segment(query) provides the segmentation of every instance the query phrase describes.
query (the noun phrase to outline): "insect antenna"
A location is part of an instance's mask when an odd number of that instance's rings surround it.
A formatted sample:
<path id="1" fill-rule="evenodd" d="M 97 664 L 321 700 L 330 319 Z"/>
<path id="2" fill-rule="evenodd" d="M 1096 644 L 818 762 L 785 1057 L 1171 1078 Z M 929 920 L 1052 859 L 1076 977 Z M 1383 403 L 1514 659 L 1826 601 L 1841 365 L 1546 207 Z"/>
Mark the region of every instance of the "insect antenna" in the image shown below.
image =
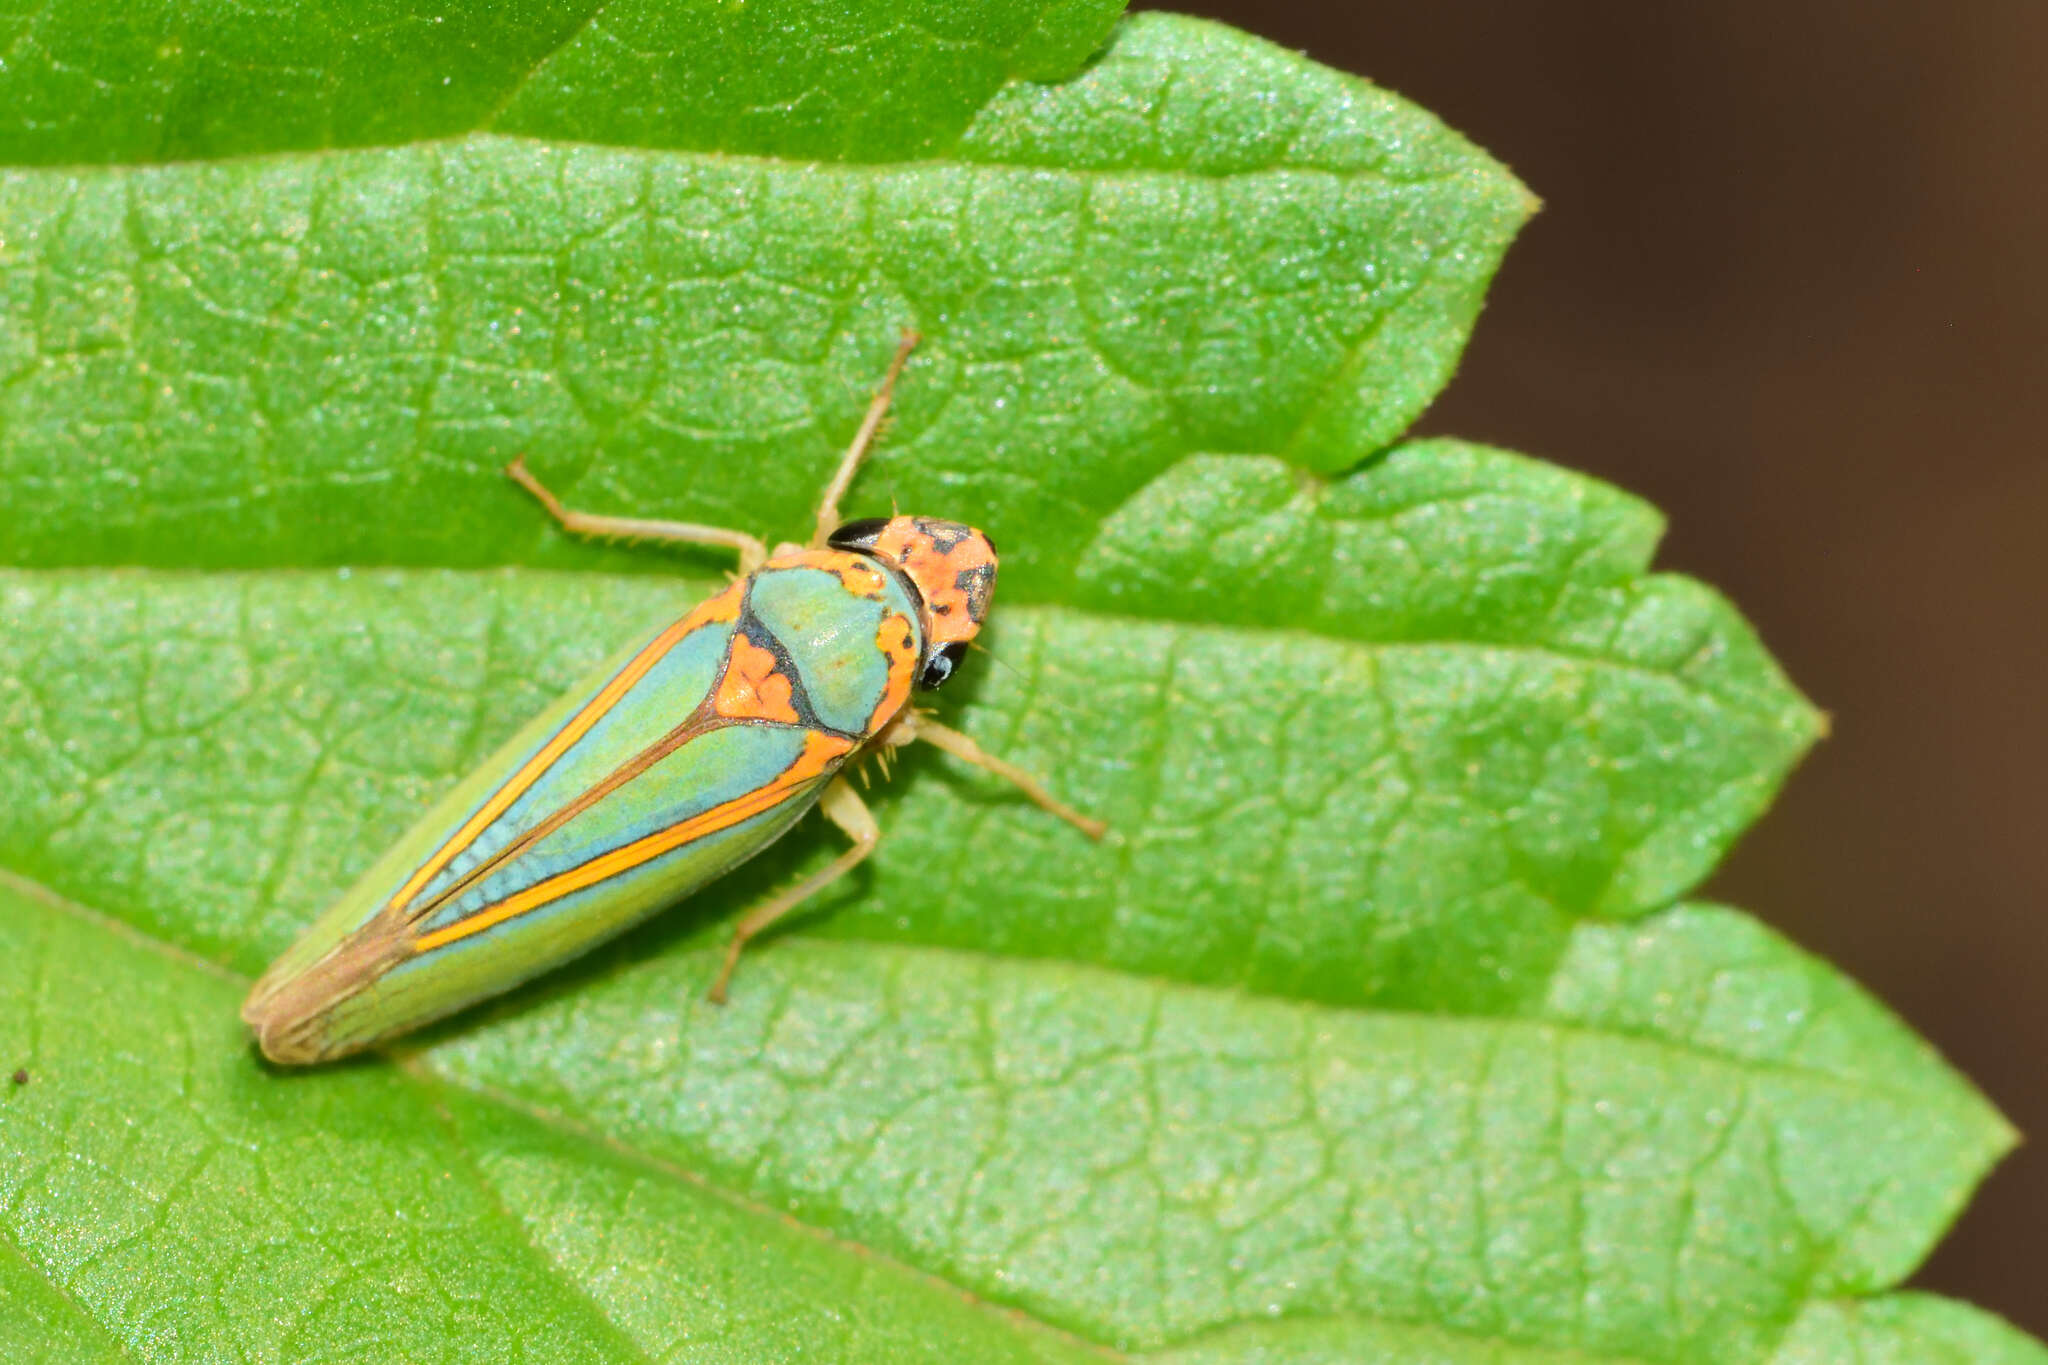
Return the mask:
<path id="1" fill-rule="evenodd" d="M 1018 668 L 977 640 L 973 640 L 968 642 L 970 649 L 986 656 L 999 666 L 1005 669 L 1021 680 L 1026 680 L 1026 675 Z"/>

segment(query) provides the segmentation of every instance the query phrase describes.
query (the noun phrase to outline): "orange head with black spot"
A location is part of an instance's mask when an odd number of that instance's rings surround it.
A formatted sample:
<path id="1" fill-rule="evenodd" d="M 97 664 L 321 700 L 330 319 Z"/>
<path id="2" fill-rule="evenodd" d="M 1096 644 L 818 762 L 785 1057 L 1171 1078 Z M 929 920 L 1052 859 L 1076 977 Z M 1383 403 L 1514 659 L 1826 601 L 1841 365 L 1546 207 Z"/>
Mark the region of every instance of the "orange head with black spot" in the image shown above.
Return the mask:
<path id="1" fill-rule="evenodd" d="M 982 532 L 963 524 L 928 517 L 898 517 L 855 520 L 842 525 L 828 538 L 832 548 L 863 554 L 890 568 L 913 588 L 921 604 L 925 650 L 917 683 L 924 689 L 937 688 L 951 675 L 988 614 L 998 559 L 993 544 Z"/>

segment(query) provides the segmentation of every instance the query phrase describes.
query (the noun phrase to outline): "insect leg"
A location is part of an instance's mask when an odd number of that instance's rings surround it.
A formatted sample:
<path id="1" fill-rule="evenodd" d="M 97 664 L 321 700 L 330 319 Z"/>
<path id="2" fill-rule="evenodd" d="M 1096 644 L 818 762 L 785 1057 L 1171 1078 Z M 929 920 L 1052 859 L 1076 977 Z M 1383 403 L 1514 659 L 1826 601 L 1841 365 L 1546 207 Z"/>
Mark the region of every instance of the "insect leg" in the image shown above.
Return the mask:
<path id="1" fill-rule="evenodd" d="M 1092 839 L 1100 840 L 1107 832 L 1107 824 L 1082 814 L 1054 798 L 1037 779 L 1016 766 L 988 753 L 967 735 L 930 719 L 922 714 L 905 717 L 907 733 L 896 739 L 898 743 L 921 739 L 956 757 L 1005 779 L 1041 808 L 1073 825 Z"/>
<path id="2" fill-rule="evenodd" d="M 894 386 L 911 352 L 921 339 L 916 332 L 905 327 L 896 353 L 870 404 L 863 422 L 821 498 L 811 548 L 824 548 L 831 534 L 842 523 L 838 504 L 850 485 L 890 406 Z"/>
<path id="3" fill-rule="evenodd" d="M 843 776 L 834 778 L 820 797 L 819 807 L 824 814 L 853 840 L 853 846 L 834 859 L 829 865 L 748 912 L 735 926 L 723 964 L 707 995 L 711 1003 L 724 1004 L 727 986 L 747 943 L 801 903 L 853 869 L 871 853 L 879 842 L 880 830 L 872 814 Z"/>
<path id="4" fill-rule="evenodd" d="M 687 543 L 732 548 L 738 552 L 740 574 L 751 574 L 767 557 L 766 548 L 758 538 L 736 530 L 676 521 L 598 515 L 568 509 L 526 468 L 521 455 L 506 467 L 505 473 L 534 496 L 557 522 L 570 532 L 585 535 Z"/>

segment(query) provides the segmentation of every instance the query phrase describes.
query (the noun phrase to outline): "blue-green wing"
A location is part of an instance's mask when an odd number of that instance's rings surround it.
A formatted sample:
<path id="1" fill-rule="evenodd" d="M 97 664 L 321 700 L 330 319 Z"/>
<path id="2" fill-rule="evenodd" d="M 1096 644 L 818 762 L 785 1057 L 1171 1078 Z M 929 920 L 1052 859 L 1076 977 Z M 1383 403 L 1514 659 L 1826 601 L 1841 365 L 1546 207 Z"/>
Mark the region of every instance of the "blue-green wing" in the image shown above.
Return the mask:
<path id="1" fill-rule="evenodd" d="M 862 743 L 885 713 L 896 677 L 878 647 L 884 619 L 915 619 L 893 589 L 871 598 L 850 594 L 835 574 L 811 566 L 770 566 L 614 660 L 539 716 L 440 801 L 328 911 L 259 983 L 245 1011 L 271 1055 L 299 1061 L 341 1054 L 497 993 L 586 950 L 713 879 L 776 839 L 806 811 L 844 760 Z"/>

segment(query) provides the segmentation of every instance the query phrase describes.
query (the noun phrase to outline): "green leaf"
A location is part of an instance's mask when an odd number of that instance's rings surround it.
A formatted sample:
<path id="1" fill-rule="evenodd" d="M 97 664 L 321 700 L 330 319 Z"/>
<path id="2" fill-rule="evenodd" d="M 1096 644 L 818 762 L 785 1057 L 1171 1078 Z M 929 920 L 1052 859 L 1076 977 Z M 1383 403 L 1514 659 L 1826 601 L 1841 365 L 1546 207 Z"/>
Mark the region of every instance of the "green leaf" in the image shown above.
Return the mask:
<path id="1" fill-rule="evenodd" d="M 58 4 L 0 16 L 0 164 L 47 165 L 187 161 L 444 138 L 489 131 L 598 143 L 777 156 L 880 161 L 918 156 L 949 145 L 1008 80 L 1068 77 L 1105 39 L 1122 6 L 1115 0 L 1018 0 L 971 6 L 921 0 L 885 5 L 789 0 L 776 4 L 664 4 L 649 0 L 410 4 L 389 0 L 374 12 L 303 5 L 258 10 L 157 4 L 128 8 L 118 24 L 82 3 Z"/>
<path id="2" fill-rule="evenodd" d="M 942 154 L 886 166 L 834 166 L 479 136 L 376 150 L 128 169 L 0 172 L 0 563 L 212 566 L 326 563 L 470 564 L 533 560 L 545 534 L 498 471 L 515 452 L 576 499 L 797 534 L 905 322 L 934 339 L 913 365 L 889 446 L 860 485 L 865 506 L 972 506 L 1006 548 L 1005 595 L 1057 598 L 1102 519 L 1191 450 L 1283 450 L 1306 467 L 1341 471 L 1396 437 L 1447 378 L 1493 270 L 1532 201 L 1505 171 L 1426 116 L 1368 87 L 1210 26 L 1159 18 L 1129 26 L 1105 56 L 1069 85 L 1005 87 Z M 560 546 L 548 563 L 624 567 L 627 558 Z"/>
<path id="3" fill-rule="evenodd" d="M 1645 913 L 1684 892 L 1761 809 L 1817 725 L 1733 611 L 1695 583 L 1641 573 L 1657 524 L 1639 503 L 1586 481 L 1485 448 L 1428 441 L 1325 487 L 1264 459 L 1198 457 L 1176 468 L 1100 528 L 1072 606 L 1005 606 L 988 637 L 997 665 L 959 686 L 969 723 L 1118 827 L 1119 840 L 1092 852 L 1034 811 L 913 757 L 912 779 L 885 792 L 889 845 L 858 894 L 825 899 L 827 933 L 1090 960 L 1136 972 L 1342 1003 L 1496 1009 L 1540 997 L 1580 918 Z M 18 795 L 0 829 L 0 859 L 53 887 L 255 972 L 445 784 L 624 638 L 702 595 L 710 583 L 524 572 L 188 575 L 106 571 L 16 574 L 6 584 L 0 671 L 23 681 L 16 737 L 0 737 L 0 775 Z M 1236 605 L 1232 555 L 1249 535 L 1280 576 Z M 788 866 L 776 858 L 713 897 L 724 908 L 758 897 Z M 1255 525 L 1240 531 L 1204 500 L 1222 493 Z M 1207 552 L 1180 543 L 1202 524 L 1220 531 Z"/>
<path id="4" fill-rule="evenodd" d="M 1445 380 L 1529 196 L 1496 163 L 1406 103 L 1223 28 L 1069 3 L 702 5 L 156 12 L 119 26 L 67 0 L 0 22 L 0 522 L 0 1076 L 0 1237 L 0 1353 L 19 1360 L 580 1359 L 1406 1362 L 1423 1365 L 2048 1361 L 2038 1345 L 1958 1304 L 1885 1292 L 1911 1272 L 2013 1135 L 1979 1095 L 1859 990 L 1735 910 L 1684 902 L 1821 729 L 1733 608 L 1697 583 L 1649 571 L 1659 519 L 1626 494 L 1515 455 L 1453 441 L 1394 442 Z M 887 835 L 875 861 L 747 958 L 728 1009 L 700 1003 L 727 916 L 833 850 L 809 827 L 708 894 L 551 979 L 371 1061 L 288 1076 L 256 1063 L 234 1017 L 249 978 L 430 799 L 617 642 L 712 586 L 715 560 L 568 544 L 496 472 L 518 450 L 580 504 L 795 534 L 904 322 L 926 334 L 855 504 L 971 516 L 1006 548 L 993 656 L 940 698 L 948 717 L 1114 824 L 1098 848 L 948 761 L 917 754 L 873 798 Z"/>

